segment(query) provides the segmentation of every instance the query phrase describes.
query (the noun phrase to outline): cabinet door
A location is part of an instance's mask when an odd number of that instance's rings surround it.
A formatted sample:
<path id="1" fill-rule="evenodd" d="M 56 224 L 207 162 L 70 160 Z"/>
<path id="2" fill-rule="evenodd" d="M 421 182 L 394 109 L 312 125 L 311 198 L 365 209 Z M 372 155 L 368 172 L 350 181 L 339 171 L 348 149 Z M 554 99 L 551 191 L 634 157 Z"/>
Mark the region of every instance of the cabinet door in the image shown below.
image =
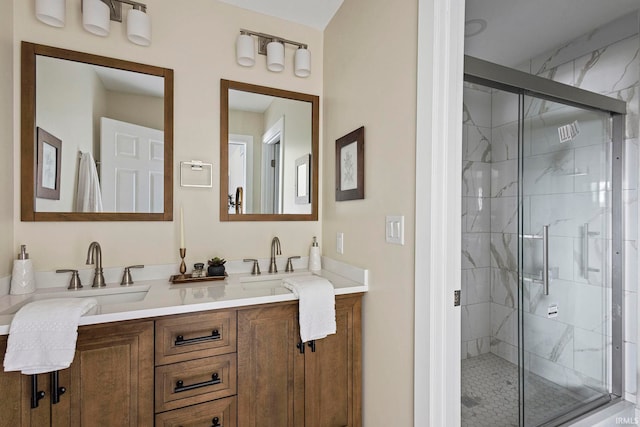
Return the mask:
<path id="1" fill-rule="evenodd" d="M 238 426 L 254 426 L 265 425 L 283 427 L 304 426 L 304 356 L 296 346 L 299 341 L 297 314 L 297 304 L 284 304 L 238 311 Z"/>
<path id="2" fill-rule="evenodd" d="M 3 395 L 0 401 L 0 427 L 30 426 L 30 418 L 34 417 L 34 421 L 43 421 L 44 425 L 48 425 L 49 415 L 49 406 L 48 401 L 41 400 L 38 408 L 36 408 L 32 414 L 30 406 L 31 390 L 31 377 L 23 375 L 19 372 L 5 372 L 0 369 L 0 389 Z M 0 353 L 3 358 L 6 351 L 7 339 L 6 335 L 0 338 Z M 39 389 L 45 390 L 46 384 L 39 385 Z"/>
<path id="3" fill-rule="evenodd" d="M 345 298 L 336 300 L 336 333 L 315 341 L 315 352 L 307 346 L 305 360 L 305 427 L 340 427 L 344 426 L 357 427 L 361 425 L 361 335 L 360 314 L 361 308 L 360 297 Z"/>
<path id="4" fill-rule="evenodd" d="M 153 378 L 154 330 L 152 321 L 89 326 L 80 328 L 75 357 L 73 362 L 67 373 L 61 371 L 60 383 L 68 390 L 62 395 L 60 404 L 51 406 L 53 426 L 132 426 L 153 425 Z"/>

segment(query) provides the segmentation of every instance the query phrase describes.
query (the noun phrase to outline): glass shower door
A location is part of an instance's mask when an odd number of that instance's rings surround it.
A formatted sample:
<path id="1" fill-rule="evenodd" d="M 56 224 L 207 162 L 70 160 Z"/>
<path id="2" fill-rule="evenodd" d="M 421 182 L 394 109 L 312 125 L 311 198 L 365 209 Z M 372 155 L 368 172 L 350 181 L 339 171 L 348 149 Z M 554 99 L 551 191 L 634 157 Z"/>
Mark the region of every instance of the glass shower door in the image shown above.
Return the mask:
<path id="1" fill-rule="evenodd" d="M 611 379 L 608 349 L 611 343 L 610 307 L 611 303 L 611 120 L 609 114 L 574 107 L 525 95 L 521 100 L 523 125 L 521 129 L 519 167 L 520 222 L 519 257 L 521 284 L 519 317 L 521 425 L 530 426 L 543 424 L 594 401 L 608 397 Z"/>

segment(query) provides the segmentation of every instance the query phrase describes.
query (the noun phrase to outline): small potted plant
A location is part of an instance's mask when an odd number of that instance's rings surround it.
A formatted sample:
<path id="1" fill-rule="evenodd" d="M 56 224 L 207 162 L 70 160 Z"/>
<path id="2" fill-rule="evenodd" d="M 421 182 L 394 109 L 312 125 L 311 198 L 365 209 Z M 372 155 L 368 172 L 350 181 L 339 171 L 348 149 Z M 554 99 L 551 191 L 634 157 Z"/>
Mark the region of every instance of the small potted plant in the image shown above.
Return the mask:
<path id="1" fill-rule="evenodd" d="M 214 257 L 214 258 L 208 261 L 207 276 L 225 276 L 225 266 L 226 260 L 218 257 Z"/>

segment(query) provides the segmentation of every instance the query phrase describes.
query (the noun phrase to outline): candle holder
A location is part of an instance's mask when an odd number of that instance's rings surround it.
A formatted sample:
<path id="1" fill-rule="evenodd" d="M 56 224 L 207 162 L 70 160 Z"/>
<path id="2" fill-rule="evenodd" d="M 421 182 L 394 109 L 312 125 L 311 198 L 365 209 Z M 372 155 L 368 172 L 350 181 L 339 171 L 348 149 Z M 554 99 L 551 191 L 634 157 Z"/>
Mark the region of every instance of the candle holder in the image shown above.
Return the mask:
<path id="1" fill-rule="evenodd" d="M 181 262 L 179 270 L 182 275 L 185 275 L 187 268 L 186 269 L 186 264 L 184 259 L 186 255 L 186 248 L 179 248 L 179 253 L 181 258 Z"/>

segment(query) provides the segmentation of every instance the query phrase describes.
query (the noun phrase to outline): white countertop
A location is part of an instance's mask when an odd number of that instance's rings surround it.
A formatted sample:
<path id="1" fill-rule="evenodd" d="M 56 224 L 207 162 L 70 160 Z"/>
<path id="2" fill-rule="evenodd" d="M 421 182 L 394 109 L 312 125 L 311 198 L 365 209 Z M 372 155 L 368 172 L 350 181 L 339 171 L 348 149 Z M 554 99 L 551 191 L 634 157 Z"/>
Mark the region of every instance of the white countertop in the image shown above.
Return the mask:
<path id="1" fill-rule="evenodd" d="M 177 314 L 295 300 L 296 296 L 282 285 L 282 279 L 288 276 L 312 274 L 306 270 L 297 270 L 293 273 L 264 274 L 253 276 L 248 273 L 230 274 L 225 280 L 176 284 L 172 284 L 166 279 L 136 281 L 133 286 L 122 287 L 117 283 L 110 283 L 104 288 L 92 288 L 86 285 L 79 291 L 68 290 L 64 287 L 47 288 L 37 289 L 34 293 L 23 295 L 8 295 L 0 297 L 0 312 L 15 312 L 16 308 L 36 299 L 78 297 L 92 296 L 92 292 L 102 295 L 126 292 L 138 293 L 144 299 L 134 302 L 100 304 L 80 319 L 79 326 Z M 336 295 L 341 295 L 368 291 L 367 270 L 361 270 L 364 280 L 355 280 L 351 274 L 342 275 L 335 272 L 330 270 L 324 269 L 314 274 L 328 279 L 334 286 Z M 8 334 L 13 314 L 0 315 L 0 335 Z M 331 261 L 332 267 L 337 263 Z"/>

